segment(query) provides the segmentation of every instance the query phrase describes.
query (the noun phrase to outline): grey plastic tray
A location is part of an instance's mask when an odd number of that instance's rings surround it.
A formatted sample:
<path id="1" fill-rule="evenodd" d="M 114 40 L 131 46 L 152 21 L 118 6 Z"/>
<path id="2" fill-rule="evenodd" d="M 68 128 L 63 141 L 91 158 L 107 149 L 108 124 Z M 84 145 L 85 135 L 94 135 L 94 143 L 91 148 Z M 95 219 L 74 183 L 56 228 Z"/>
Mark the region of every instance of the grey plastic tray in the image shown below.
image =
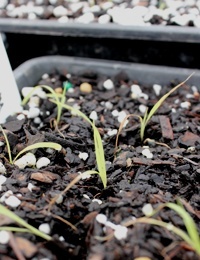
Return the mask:
<path id="1" fill-rule="evenodd" d="M 45 56 L 42 57 L 31 59 L 25 62 L 18 67 L 14 71 L 15 78 L 17 82 L 19 89 L 25 86 L 33 86 L 38 83 L 38 81 L 44 73 L 49 73 L 54 70 L 61 71 L 66 70 L 71 73 L 75 73 L 78 75 L 82 74 L 85 71 L 89 70 L 105 76 L 111 77 L 122 71 L 126 72 L 130 78 L 130 79 L 135 80 L 142 84 L 146 84 L 151 85 L 156 83 L 159 84 L 167 84 L 171 81 L 176 79 L 182 81 L 186 79 L 192 72 L 196 72 L 187 83 L 198 86 L 200 85 L 200 70 L 176 68 L 161 66 L 146 65 L 142 64 L 121 62 L 83 58 L 79 58 L 60 56 Z"/>
<path id="2" fill-rule="evenodd" d="M 146 40 L 179 42 L 198 43 L 200 42 L 200 32 L 199 28 L 192 27 L 170 26 L 153 25 L 151 26 L 125 26 L 112 23 L 104 25 L 98 23 L 84 24 L 79 23 L 75 22 L 71 22 L 64 24 L 60 23 L 56 21 L 48 20 L 39 20 L 33 21 L 25 19 L 4 18 L 0 18 L 0 31 L 8 33 L 22 33 L 61 36 L 82 37 L 105 38 L 128 39 Z"/>

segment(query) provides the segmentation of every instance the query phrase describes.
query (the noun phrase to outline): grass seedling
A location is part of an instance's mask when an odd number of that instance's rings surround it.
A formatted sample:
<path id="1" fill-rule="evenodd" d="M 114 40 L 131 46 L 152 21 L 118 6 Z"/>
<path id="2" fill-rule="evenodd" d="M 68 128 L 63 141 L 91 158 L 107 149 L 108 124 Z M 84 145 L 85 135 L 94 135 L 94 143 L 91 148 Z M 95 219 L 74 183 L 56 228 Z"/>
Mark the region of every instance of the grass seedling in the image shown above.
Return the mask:
<path id="1" fill-rule="evenodd" d="M 60 103 L 59 105 L 62 105 L 62 107 L 73 112 L 73 114 L 75 114 L 81 117 L 85 120 L 92 126 L 93 130 L 94 139 L 95 151 L 96 159 L 98 170 L 99 171 L 94 173 L 98 173 L 102 181 L 104 188 L 107 186 L 107 176 L 105 162 L 105 158 L 103 146 L 101 137 L 99 132 L 97 128 L 93 122 L 83 113 L 79 110 L 70 106 L 69 105 Z M 57 103 L 53 100 L 50 100 L 55 103 Z"/>
<path id="2" fill-rule="evenodd" d="M 44 85 L 38 85 L 40 86 L 35 86 L 29 93 L 22 101 L 21 105 L 24 106 L 28 101 L 33 94 L 38 88 L 42 88 L 51 93 L 47 94 L 47 97 L 52 98 L 56 101 L 57 107 L 57 117 L 55 121 L 55 123 L 56 127 L 59 123 L 61 118 L 62 110 L 62 104 L 66 103 L 65 102 L 66 96 L 65 98 L 66 92 L 66 88 L 63 89 L 63 93 L 61 94 L 56 93 L 51 87 Z"/>
<path id="3" fill-rule="evenodd" d="M 143 223 L 155 225 L 163 227 L 170 231 L 174 233 L 178 236 L 186 243 L 200 256 L 200 237 L 198 233 L 198 230 L 194 221 L 187 211 L 186 211 L 182 205 L 180 205 L 173 203 L 164 203 L 166 204 L 162 204 L 147 217 L 144 217 L 129 221 L 125 223 L 125 227 L 126 226 L 134 225 L 138 223 Z M 152 217 L 162 209 L 165 207 L 167 207 L 175 211 L 182 218 L 187 231 L 188 232 L 186 232 L 181 229 L 174 226 L 173 224 L 164 222 L 163 221 L 152 218 Z"/>
<path id="4" fill-rule="evenodd" d="M 147 217 L 136 218 L 123 223 L 123 226 L 127 227 L 132 226 L 139 224 L 147 224 L 154 225 L 162 227 L 175 234 L 186 243 L 189 247 L 187 247 L 187 248 L 196 252 L 196 254 L 200 256 L 200 239 L 197 228 L 194 221 L 187 211 L 186 211 L 182 205 L 178 205 L 174 203 L 165 203 L 158 206 L 158 208 L 154 210 L 149 214 L 148 213 Z M 187 232 L 186 232 L 170 223 L 165 222 L 154 218 L 152 217 L 165 207 L 167 207 L 177 212 L 178 215 L 182 218 L 186 228 Z M 96 236 L 96 239 L 100 241 L 106 241 L 114 237 L 114 234 L 109 234 L 108 236 L 102 237 Z"/>
<path id="5" fill-rule="evenodd" d="M 51 87 L 43 85 L 39 86 L 37 86 L 26 96 L 22 102 L 22 105 L 25 105 L 28 101 L 36 89 L 41 87 L 49 91 L 51 93 L 47 95 L 47 96 L 54 99 L 49 100 L 57 105 L 57 116 L 56 123 L 58 124 L 60 120 L 62 111 L 63 107 L 64 108 L 68 110 L 73 111 L 73 113 L 81 117 L 85 120 L 92 126 L 93 130 L 94 138 L 95 152 L 97 165 L 98 169 L 98 173 L 102 181 L 104 188 L 106 187 L 107 183 L 107 177 L 105 163 L 105 159 L 103 146 L 100 134 L 94 123 L 83 113 L 81 111 L 66 104 L 65 103 L 66 98 L 65 97 L 66 92 L 66 88 L 64 88 L 63 93 L 60 95 L 55 92 Z"/>
<path id="6" fill-rule="evenodd" d="M 118 143 L 118 139 L 121 132 L 127 119 L 130 117 L 137 117 L 140 121 L 140 138 L 143 142 L 145 130 L 147 125 L 152 117 L 167 98 L 170 95 L 180 87 L 184 85 L 193 75 L 194 73 L 191 74 L 191 75 L 187 77 L 188 78 L 173 88 L 167 93 L 158 100 L 157 102 L 152 108 L 148 114 L 148 108 L 146 111 L 144 115 L 144 117 L 142 117 L 138 115 L 133 114 L 127 115 L 121 123 L 117 134 L 115 146 L 115 151 L 116 151 Z"/>
<path id="7" fill-rule="evenodd" d="M 0 130 L 1 130 L 4 136 L 7 147 L 7 149 L 9 157 L 9 162 L 13 165 L 16 160 L 16 159 L 24 153 L 29 151 L 32 150 L 40 148 L 51 148 L 60 151 L 62 148 L 62 146 L 56 143 L 50 142 L 41 142 L 30 145 L 18 153 L 14 159 L 12 159 L 12 156 L 9 142 L 6 134 L 2 127 L 3 126 L 0 126 Z"/>
<path id="8" fill-rule="evenodd" d="M 8 217 L 14 221 L 19 225 L 25 228 L 12 227 L 8 226 L 9 227 L 4 226 L 0 227 L 0 230 L 4 230 L 16 232 L 26 232 L 33 233 L 33 234 L 42 238 L 49 241 L 50 240 L 52 240 L 51 236 L 48 235 L 40 231 L 26 222 L 21 218 L 8 209 L 4 206 L 0 204 L 0 214 L 5 216 Z"/>

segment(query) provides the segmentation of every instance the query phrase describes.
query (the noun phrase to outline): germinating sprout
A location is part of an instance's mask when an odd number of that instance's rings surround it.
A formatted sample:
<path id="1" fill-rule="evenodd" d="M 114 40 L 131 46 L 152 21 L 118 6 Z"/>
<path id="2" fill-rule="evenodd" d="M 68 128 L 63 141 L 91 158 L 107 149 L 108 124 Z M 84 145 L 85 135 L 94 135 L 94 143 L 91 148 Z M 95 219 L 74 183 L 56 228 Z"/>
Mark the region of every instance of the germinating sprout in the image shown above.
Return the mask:
<path id="1" fill-rule="evenodd" d="M 25 105 L 28 101 L 36 89 L 41 87 L 49 91 L 50 93 L 52 93 L 47 96 L 54 99 L 50 99 L 50 101 L 56 104 L 58 110 L 56 123 L 58 124 L 60 120 L 62 111 L 63 107 L 64 108 L 71 111 L 75 115 L 77 115 L 81 117 L 85 120 L 91 125 L 93 129 L 94 139 L 95 150 L 96 160 L 98 168 L 98 173 L 102 181 L 104 188 L 106 187 L 107 183 L 107 178 L 105 162 L 105 158 L 103 146 L 100 134 L 94 123 L 83 113 L 79 110 L 66 104 L 65 103 L 66 98 L 65 97 L 66 92 L 66 88 L 64 88 L 63 93 L 60 95 L 55 92 L 51 87 L 44 85 L 39 85 L 41 86 L 36 86 L 24 99 L 22 102 L 22 105 Z"/>
<path id="2" fill-rule="evenodd" d="M 44 85 L 38 85 L 40 86 L 35 86 L 29 93 L 22 101 L 21 105 L 24 106 L 28 101 L 35 91 L 39 88 L 43 88 L 50 92 L 50 94 L 47 94 L 47 97 L 52 98 L 56 101 L 57 107 L 57 112 L 56 125 L 58 125 L 60 121 L 62 112 L 62 105 L 60 104 L 64 104 L 66 99 L 65 94 L 66 96 L 66 88 L 63 88 L 63 90 L 62 94 L 59 94 L 54 91 L 51 87 Z"/>
<path id="3" fill-rule="evenodd" d="M 180 87 L 184 85 L 194 74 L 193 72 L 191 75 L 187 77 L 188 78 L 173 88 L 167 93 L 163 96 L 157 102 L 152 108 L 148 114 L 148 109 L 146 109 L 144 116 L 144 117 L 134 114 L 127 115 L 121 123 L 119 127 L 118 132 L 116 137 L 115 150 L 116 151 L 118 143 L 119 136 L 125 124 L 126 120 L 130 117 L 135 117 L 139 119 L 140 123 L 140 138 L 143 142 L 145 130 L 148 123 L 152 117 L 167 98 L 170 95 Z"/>
<path id="4" fill-rule="evenodd" d="M 184 208 L 182 205 L 174 204 L 176 203 L 172 203 L 168 202 L 170 203 L 165 203 L 158 206 L 158 208 L 150 212 L 147 217 L 135 218 L 132 219 L 122 224 L 127 227 L 132 226 L 139 224 L 147 224 L 159 226 L 164 228 L 171 232 L 172 232 L 182 239 L 187 245 L 200 256 L 200 238 L 197 227 L 194 221 L 190 215 Z M 180 228 L 177 227 L 171 223 L 164 222 L 164 221 L 153 218 L 154 215 L 156 214 L 165 207 L 167 207 L 175 211 L 182 219 L 184 223 L 186 228 L 186 232 Z M 97 237 L 95 238 L 101 241 L 104 241 L 111 238 L 110 234 L 109 237 Z M 112 233 L 112 237 L 114 236 Z M 180 204 L 179 200 L 178 203 Z"/>
<path id="5" fill-rule="evenodd" d="M 0 204 L 0 215 L 4 215 L 4 216 L 8 217 L 14 221 L 19 225 L 23 227 L 23 228 L 14 227 L 6 226 L 2 226 L 1 225 L 0 230 L 2 230 L 17 232 L 26 232 L 33 233 L 33 234 L 42 238 L 49 241 L 50 240 L 52 240 L 51 236 L 48 235 L 40 231 L 36 228 L 29 224 L 21 218 L 11 211 L 4 206 Z"/>
<path id="6" fill-rule="evenodd" d="M 143 223 L 155 225 L 163 227 L 174 233 L 178 236 L 184 241 L 200 256 L 200 238 L 197 227 L 194 221 L 187 211 L 186 211 L 182 205 L 180 205 L 173 203 L 164 203 L 166 204 L 161 204 L 157 209 L 153 211 L 151 215 L 148 217 L 139 218 L 134 220 L 129 221 L 124 225 L 127 226 L 133 225 L 139 223 Z M 167 207 L 175 211 L 182 218 L 186 228 L 187 232 L 186 232 L 181 229 L 174 226 L 173 224 L 164 222 L 163 221 L 152 218 L 152 216 L 159 212 L 162 208 Z"/>
<path id="7" fill-rule="evenodd" d="M 64 108 L 73 112 L 73 114 L 81 117 L 85 120 L 92 126 L 93 130 L 94 139 L 95 151 L 96 159 L 98 170 L 99 171 L 95 173 L 98 173 L 102 181 L 104 188 L 107 186 L 107 178 L 106 167 L 104 151 L 101 137 L 99 132 L 97 128 L 93 122 L 83 113 L 79 110 L 66 104 L 59 103 L 61 104 L 58 105 L 60 105 Z M 56 101 L 52 100 L 50 100 L 54 103 L 56 103 Z"/>
<path id="8" fill-rule="evenodd" d="M 3 130 L 2 126 L 0 126 L 0 130 L 1 130 L 4 136 L 6 142 L 8 154 L 9 156 L 9 161 L 12 165 L 16 160 L 16 159 L 24 153 L 29 151 L 32 150 L 40 148 L 51 148 L 60 151 L 62 148 L 62 146 L 56 143 L 52 142 L 39 142 L 28 146 L 18 153 L 14 159 L 12 159 L 12 156 L 9 142 L 7 136 L 5 132 L 5 130 Z"/>

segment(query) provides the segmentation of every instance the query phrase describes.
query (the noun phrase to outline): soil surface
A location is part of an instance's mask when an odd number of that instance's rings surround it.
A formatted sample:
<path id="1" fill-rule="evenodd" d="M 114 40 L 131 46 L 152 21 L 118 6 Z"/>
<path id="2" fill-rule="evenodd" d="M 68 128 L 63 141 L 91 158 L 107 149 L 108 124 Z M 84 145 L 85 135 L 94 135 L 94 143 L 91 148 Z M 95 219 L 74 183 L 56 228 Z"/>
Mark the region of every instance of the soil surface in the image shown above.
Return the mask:
<path id="1" fill-rule="evenodd" d="M 52 127 L 52 121 L 56 116 L 57 107 L 46 99 L 39 99 L 39 106 L 40 112 L 37 117 L 30 118 L 30 106 L 26 105 L 20 117 L 10 117 L 3 127 L 6 131 L 11 147 L 13 157 L 22 149 L 36 142 L 55 142 L 63 146 L 61 151 L 53 151 L 45 148 L 33 151 L 37 159 L 45 156 L 51 161 L 48 165 L 41 168 L 35 166 L 22 169 L 10 164 L 8 160 L 8 153 L 2 132 L 0 135 L 1 144 L 0 149 L 1 161 L 6 169 L 6 181 L 1 185 L 1 200 L 4 205 L 33 226 L 42 230 L 41 225 L 46 224 L 46 231 L 54 240 L 46 241 L 32 234 L 14 232 L 10 233 L 10 240 L 4 244 L 0 244 L 1 259 L 73 259 L 106 260 L 129 259 L 152 259 L 195 260 L 200 259 L 189 245 L 185 244 L 179 237 L 169 230 L 154 225 L 146 224 L 131 225 L 123 229 L 128 221 L 144 216 L 144 206 L 150 204 L 155 209 L 164 202 L 175 202 L 178 197 L 195 222 L 200 231 L 200 189 L 199 182 L 200 178 L 199 163 L 200 137 L 200 112 L 199 103 L 200 95 L 198 90 L 186 83 L 167 99 L 152 118 L 146 128 L 145 138 L 153 139 L 142 144 L 140 137 L 140 126 L 137 117 L 130 117 L 126 125 L 119 136 L 118 149 L 114 155 L 116 134 L 123 116 L 130 114 L 143 115 L 145 108 L 151 108 L 158 100 L 162 96 L 178 83 L 174 78 L 156 94 L 151 86 L 140 86 L 141 92 L 138 97 L 135 91 L 138 83 L 128 79 L 127 74 L 123 72 L 110 79 L 89 71 L 78 77 L 65 71 L 62 76 L 53 71 L 51 75 L 44 75 L 39 84 L 44 84 L 52 87 L 59 93 L 64 82 L 69 81 L 74 87 L 67 92 L 67 104 L 78 108 L 89 117 L 94 119 L 102 138 L 105 152 L 108 184 L 105 190 L 99 177 L 95 175 L 87 179 L 82 179 L 63 195 L 62 200 L 50 206 L 50 201 L 58 194 L 77 176 L 87 170 L 97 170 L 94 150 L 93 133 L 90 125 L 80 117 L 72 115 L 70 111 L 64 110 L 57 129 Z M 154 218 L 170 223 L 185 231 L 183 220 L 172 210 L 164 208 Z M 21 203 L 16 207 L 12 207 L 2 199 L 3 194 L 11 190 Z M 83 92 L 79 86 L 83 83 L 88 83 L 93 87 L 90 93 Z M 0 224 L 14 226 L 10 219 L 0 217 Z M 117 233 L 117 226 L 121 231 Z"/>

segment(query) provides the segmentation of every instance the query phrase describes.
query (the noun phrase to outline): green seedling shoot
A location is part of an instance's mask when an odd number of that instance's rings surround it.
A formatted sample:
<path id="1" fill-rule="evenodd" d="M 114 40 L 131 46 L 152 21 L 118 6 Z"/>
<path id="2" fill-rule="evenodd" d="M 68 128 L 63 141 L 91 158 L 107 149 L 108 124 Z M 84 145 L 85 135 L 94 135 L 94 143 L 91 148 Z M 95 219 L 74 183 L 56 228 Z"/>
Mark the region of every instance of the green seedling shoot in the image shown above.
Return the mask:
<path id="1" fill-rule="evenodd" d="M 8 226 L 9 227 L 4 226 L 0 227 L 0 230 L 3 230 L 17 232 L 26 232 L 33 233 L 33 234 L 42 238 L 48 241 L 53 239 L 48 235 L 40 231 L 26 222 L 21 218 L 11 211 L 4 206 L 0 204 L 0 215 L 4 215 L 4 216 L 8 217 L 14 221 L 19 225 L 25 228 L 12 227 Z"/>
<path id="2" fill-rule="evenodd" d="M 123 226 L 127 227 L 132 226 L 139 224 L 146 224 L 158 226 L 162 227 L 175 234 L 188 245 L 189 245 L 190 249 L 196 252 L 196 254 L 200 256 L 200 235 L 199 237 L 197 226 L 196 226 L 194 221 L 187 211 L 186 211 L 182 205 L 178 205 L 174 203 L 166 203 L 159 205 L 157 209 L 153 210 L 148 214 L 144 217 L 136 218 L 132 220 L 128 220 L 127 222 L 123 223 Z M 165 207 L 167 207 L 175 211 L 182 218 L 186 228 L 187 232 L 183 231 L 182 229 L 175 226 L 171 223 L 164 222 L 164 221 L 153 218 L 154 215 L 156 214 Z M 96 239 L 100 241 L 106 241 L 114 236 L 114 234 L 113 233 L 105 237 L 102 237 L 96 236 Z"/>
<path id="3" fill-rule="evenodd" d="M 198 230 L 193 219 L 192 218 L 182 205 L 180 205 L 173 203 L 164 203 L 166 204 L 161 204 L 158 208 L 148 215 L 148 217 L 144 217 L 129 221 L 125 223 L 125 227 L 126 226 L 134 225 L 138 223 L 143 223 L 155 225 L 163 227 L 170 231 L 174 233 L 178 236 L 186 243 L 200 256 L 200 237 L 198 233 Z M 164 222 L 163 221 L 152 218 L 152 217 L 162 209 L 165 207 L 167 207 L 175 211 L 182 218 L 186 228 L 187 232 L 186 232 L 181 229 L 174 226 L 173 224 Z"/>
<path id="4" fill-rule="evenodd" d="M 117 150 L 119 136 L 123 128 L 126 121 L 129 117 L 136 117 L 139 119 L 140 123 L 140 138 L 143 142 L 145 130 L 147 125 L 152 117 L 167 98 L 170 95 L 180 87 L 184 85 L 193 75 L 195 73 L 192 73 L 188 78 L 173 88 L 167 93 L 163 96 L 157 102 L 152 108 L 148 114 L 148 108 L 146 111 L 144 115 L 144 117 L 134 114 L 127 115 L 121 123 L 118 130 L 117 137 L 116 135 L 115 151 L 116 153 L 116 148 Z"/>
<path id="5" fill-rule="evenodd" d="M 104 188 L 106 188 L 107 184 L 107 176 L 105 162 L 105 158 L 103 146 L 101 137 L 99 132 L 97 128 L 93 122 L 83 113 L 81 111 L 66 104 L 61 103 L 58 105 L 60 105 L 64 108 L 73 112 L 73 114 L 75 114 L 81 117 L 85 120 L 92 126 L 93 130 L 94 139 L 95 151 L 96 159 L 98 170 L 99 171 L 95 173 L 98 173 L 102 181 Z M 57 102 L 53 100 L 52 100 L 51 101 L 55 103 Z"/>
<path id="6" fill-rule="evenodd" d="M 62 105 L 60 105 L 65 103 L 66 96 L 65 98 L 66 93 L 66 89 L 64 86 L 63 93 L 61 94 L 59 94 L 54 91 L 51 87 L 44 85 L 38 85 L 40 86 L 35 86 L 29 93 L 22 101 L 21 105 L 24 106 L 28 101 L 33 94 L 38 88 L 42 88 L 50 92 L 51 93 L 47 94 L 47 97 L 52 98 L 56 101 L 57 107 L 57 112 L 56 125 L 58 125 L 60 121 L 62 112 Z"/>
<path id="7" fill-rule="evenodd" d="M 51 93 L 47 95 L 50 98 L 54 98 L 49 100 L 56 104 L 58 112 L 57 113 L 57 117 L 56 121 L 58 125 L 59 122 L 61 117 L 62 109 L 64 108 L 68 110 L 73 111 L 73 113 L 81 117 L 85 120 L 91 125 L 93 129 L 94 137 L 95 152 L 98 169 L 99 172 L 98 172 L 103 184 L 104 188 L 106 187 L 107 183 L 107 177 L 105 163 L 105 157 L 101 137 L 98 130 L 93 122 L 83 113 L 81 111 L 70 106 L 65 104 L 66 96 L 65 98 L 66 91 L 66 87 L 64 87 L 63 93 L 60 95 L 55 92 L 51 87 L 43 85 L 39 86 L 37 86 L 26 96 L 22 102 L 22 105 L 25 105 L 28 101 L 36 89 L 41 87 L 49 91 Z"/>
<path id="8" fill-rule="evenodd" d="M 24 153 L 29 151 L 32 150 L 40 148 L 51 148 L 60 151 L 62 148 L 62 146 L 56 143 L 50 142 L 41 142 L 30 145 L 18 153 L 14 159 L 12 157 L 10 146 L 7 136 L 5 132 L 2 127 L 3 126 L 0 126 L 0 130 L 1 130 L 4 136 L 6 142 L 8 154 L 9 156 L 9 162 L 13 165 L 16 160 L 16 159 Z"/>

